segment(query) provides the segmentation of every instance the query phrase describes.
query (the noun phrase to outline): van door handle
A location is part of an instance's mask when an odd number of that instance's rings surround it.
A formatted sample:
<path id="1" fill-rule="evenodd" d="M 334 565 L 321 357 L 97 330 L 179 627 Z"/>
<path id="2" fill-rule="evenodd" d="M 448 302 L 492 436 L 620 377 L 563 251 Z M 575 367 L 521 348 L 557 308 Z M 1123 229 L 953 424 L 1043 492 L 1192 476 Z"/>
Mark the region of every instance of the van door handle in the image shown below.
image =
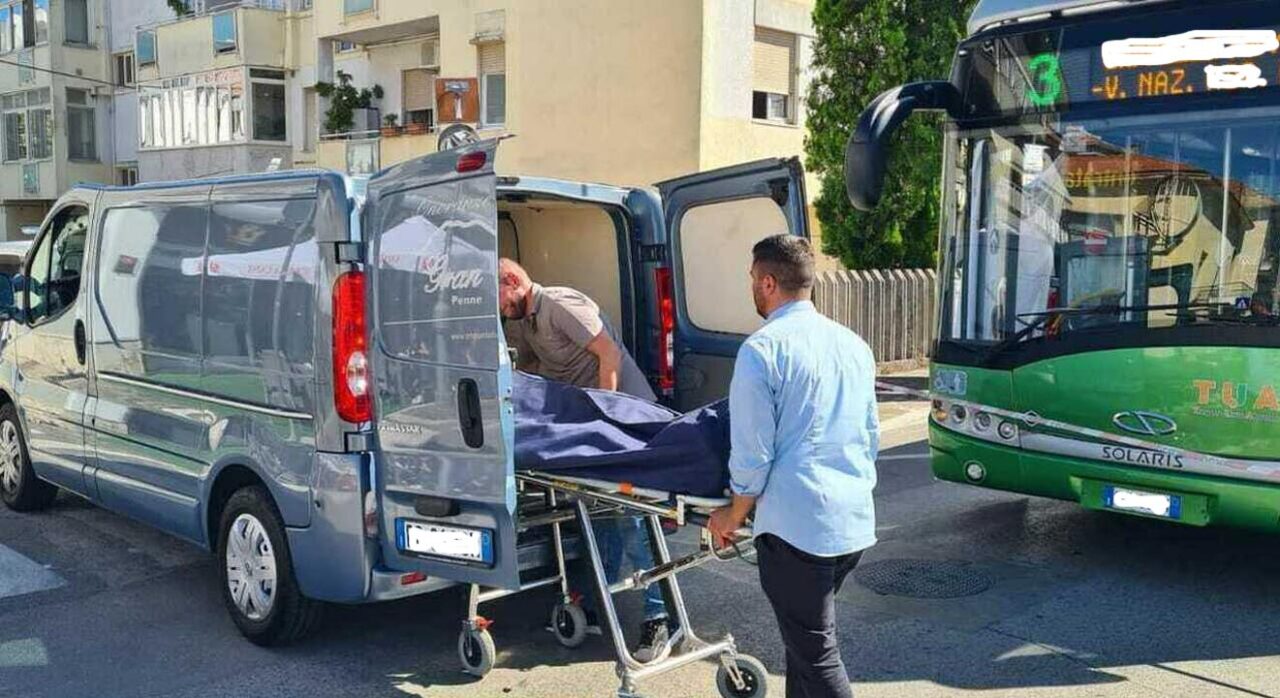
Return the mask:
<path id="1" fill-rule="evenodd" d="M 470 378 L 464 378 L 458 384 L 457 394 L 459 422 L 464 441 L 468 447 L 477 449 L 482 447 L 484 443 L 484 434 L 482 412 L 478 386 L 475 380 Z"/>
<path id="2" fill-rule="evenodd" d="M 74 326 L 74 340 L 76 355 L 78 360 L 81 365 L 85 365 L 86 361 L 86 334 L 84 321 L 77 319 Z"/>

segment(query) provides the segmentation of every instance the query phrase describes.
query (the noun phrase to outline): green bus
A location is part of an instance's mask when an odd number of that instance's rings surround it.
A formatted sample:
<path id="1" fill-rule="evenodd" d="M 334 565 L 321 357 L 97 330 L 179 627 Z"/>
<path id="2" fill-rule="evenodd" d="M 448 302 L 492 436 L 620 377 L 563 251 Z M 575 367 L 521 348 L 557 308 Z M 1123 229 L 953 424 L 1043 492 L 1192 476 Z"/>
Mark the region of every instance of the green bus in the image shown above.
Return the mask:
<path id="1" fill-rule="evenodd" d="M 1280 240 L 1280 2 L 1269 0 L 1184 1 L 980 0 L 948 80 L 909 84 L 882 94 L 862 115 L 848 146 L 845 183 L 855 207 L 872 208 L 879 199 L 893 132 L 916 109 L 946 112 L 937 339 L 932 356 L 930 440 L 933 472 L 944 480 L 1077 502 L 1086 507 L 1203 526 L 1223 525 L 1273 531 L 1280 527 L 1280 332 L 1276 321 Z"/>

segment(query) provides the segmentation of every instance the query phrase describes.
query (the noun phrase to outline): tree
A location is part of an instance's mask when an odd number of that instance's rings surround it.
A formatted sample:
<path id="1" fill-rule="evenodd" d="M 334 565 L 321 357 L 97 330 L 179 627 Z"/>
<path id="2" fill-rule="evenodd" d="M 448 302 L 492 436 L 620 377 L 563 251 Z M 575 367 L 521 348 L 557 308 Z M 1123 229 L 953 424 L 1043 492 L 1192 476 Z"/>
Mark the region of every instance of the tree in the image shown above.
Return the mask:
<path id="1" fill-rule="evenodd" d="M 371 88 L 358 89 L 352 85 L 352 75 L 340 70 L 336 74 L 338 83 L 317 82 L 315 86 L 318 94 L 330 100 L 329 107 L 325 115 L 324 132 L 331 134 L 350 132 L 354 126 L 354 114 L 356 109 L 367 109 L 371 107 L 374 100 L 381 100 L 384 94 L 381 86 L 376 84 Z"/>
<path id="2" fill-rule="evenodd" d="M 975 0 L 817 0 L 813 16 L 816 35 L 813 66 L 815 75 L 808 99 L 807 167 L 818 176 L 822 187 L 814 205 L 823 230 L 823 251 L 852 268 L 914 268 L 935 266 L 940 202 L 941 145 L 940 116 L 917 115 L 908 120 L 893 140 L 882 200 L 874 212 L 856 211 L 845 194 L 843 164 L 845 145 L 863 109 L 883 91 L 911 81 L 945 78 L 950 72 L 952 58 Z"/>
<path id="3" fill-rule="evenodd" d="M 188 4 L 188 0 L 167 0 L 167 4 L 172 10 L 176 16 L 181 17 L 192 12 Z"/>

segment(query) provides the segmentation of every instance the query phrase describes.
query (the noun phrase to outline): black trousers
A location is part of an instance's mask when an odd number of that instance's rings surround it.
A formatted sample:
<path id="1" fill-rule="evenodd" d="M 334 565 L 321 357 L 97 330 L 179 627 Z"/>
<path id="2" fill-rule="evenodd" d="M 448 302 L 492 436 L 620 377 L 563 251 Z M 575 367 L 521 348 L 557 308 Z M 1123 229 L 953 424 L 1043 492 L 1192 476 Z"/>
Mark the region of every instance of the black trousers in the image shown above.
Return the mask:
<path id="1" fill-rule="evenodd" d="M 836 632 L 834 599 L 848 574 L 856 567 L 862 552 L 834 557 L 815 556 L 798 549 L 773 534 L 762 534 L 755 539 L 761 585 L 774 610 L 786 651 L 786 698 L 853 698 L 849 680 L 839 651 Z"/>

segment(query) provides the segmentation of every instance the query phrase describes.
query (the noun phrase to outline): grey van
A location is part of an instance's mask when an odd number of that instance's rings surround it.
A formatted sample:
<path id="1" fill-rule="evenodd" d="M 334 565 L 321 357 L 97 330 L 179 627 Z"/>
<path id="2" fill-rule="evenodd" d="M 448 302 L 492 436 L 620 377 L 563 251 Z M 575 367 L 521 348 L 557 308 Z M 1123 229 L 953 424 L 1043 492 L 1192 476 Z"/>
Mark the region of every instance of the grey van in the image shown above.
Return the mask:
<path id="1" fill-rule="evenodd" d="M 750 244 L 768 232 L 806 233 L 804 193 L 798 162 L 772 159 L 637 189 L 494 174 L 497 142 L 489 141 L 403 163 L 360 183 L 331 172 L 303 171 L 127 187 L 79 186 L 58 199 L 26 260 L 18 292 L 0 278 L 0 314 L 9 319 L 0 338 L 0 497 L 11 510 L 47 508 L 61 489 L 205 547 L 216 555 L 225 603 L 240 632 L 259 645 L 297 640 L 315 624 L 323 602 L 360 603 L 403 597 L 459 583 L 518 589 L 522 571 L 549 564 L 547 546 L 520 531 L 513 459 L 512 375 L 497 308 L 497 257 L 517 257 L 543 283 L 576 285 L 594 295 L 612 317 L 665 401 L 693 405 L 723 395 L 738 343 L 756 325 L 746 280 Z"/>

